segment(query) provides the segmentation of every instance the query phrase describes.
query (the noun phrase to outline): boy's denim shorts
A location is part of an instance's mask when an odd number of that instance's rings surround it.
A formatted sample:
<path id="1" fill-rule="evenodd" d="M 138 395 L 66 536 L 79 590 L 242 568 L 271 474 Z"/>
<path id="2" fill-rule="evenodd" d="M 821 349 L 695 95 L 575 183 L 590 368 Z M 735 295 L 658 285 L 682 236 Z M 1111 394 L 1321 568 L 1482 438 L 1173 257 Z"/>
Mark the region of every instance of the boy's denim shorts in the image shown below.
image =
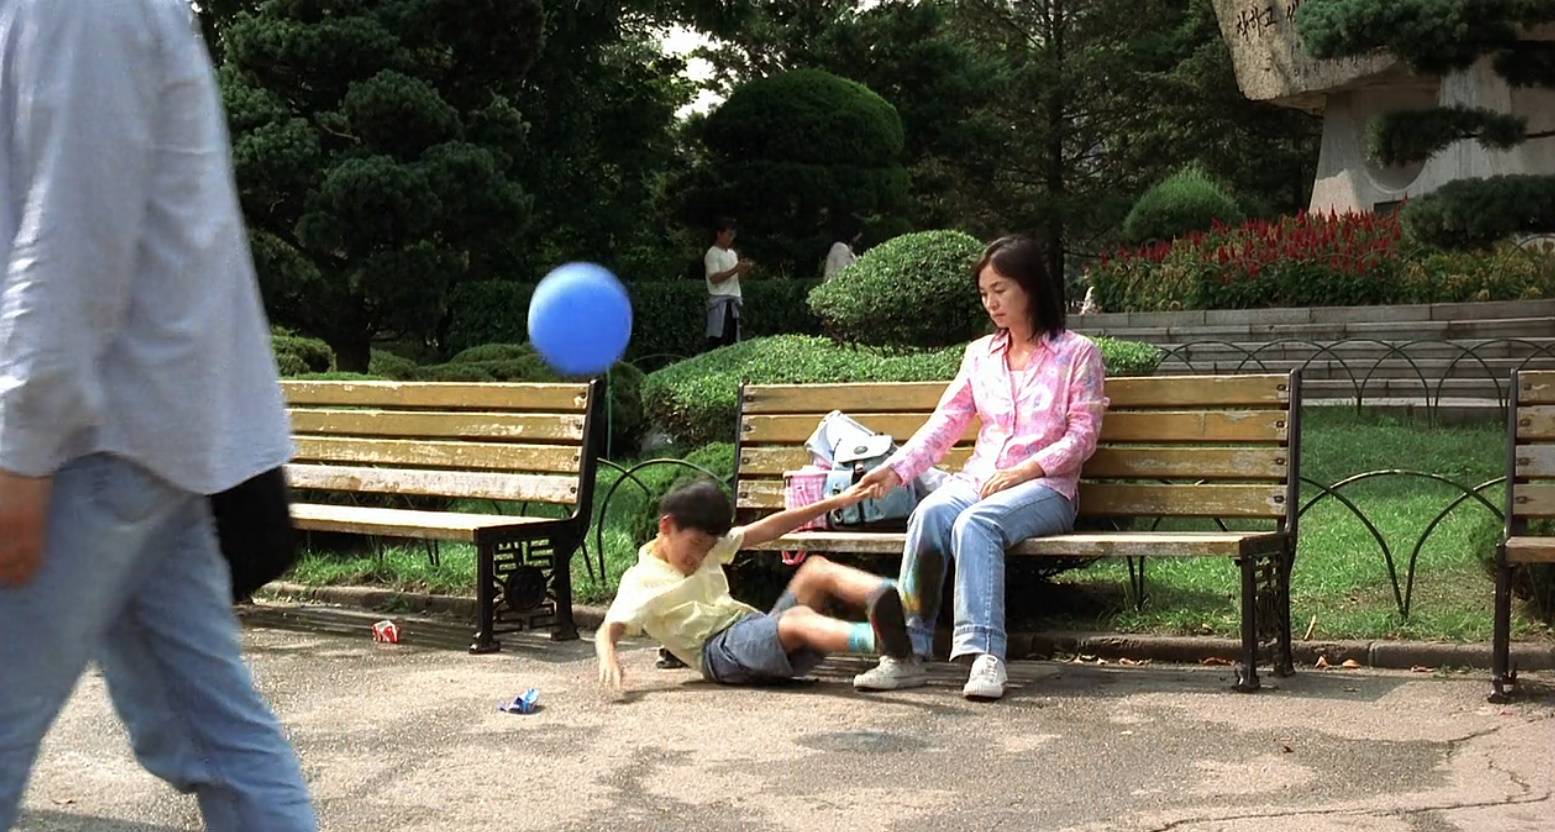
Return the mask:
<path id="1" fill-rule="evenodd" d="M 785 652 L 779 639 L 778 622 L 783 612 L 798 605 L 797 598 L 786 590 L 769 612 L 748 614 L 709 639 L 703 650 L 704 675 L 712 681 L 730 685 L 757 685 L 781 682 L 806 675 L 824 659 L 827 654 L 807 648 L 790 653 Z"/>

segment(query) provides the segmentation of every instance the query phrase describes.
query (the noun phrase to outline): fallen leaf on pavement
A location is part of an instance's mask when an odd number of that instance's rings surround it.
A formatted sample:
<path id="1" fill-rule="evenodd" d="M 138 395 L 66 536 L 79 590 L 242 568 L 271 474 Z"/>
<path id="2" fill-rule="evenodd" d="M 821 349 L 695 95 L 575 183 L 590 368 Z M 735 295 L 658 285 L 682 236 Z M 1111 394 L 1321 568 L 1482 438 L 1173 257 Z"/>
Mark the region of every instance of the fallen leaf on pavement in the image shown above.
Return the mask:
<path id="1" fill-rule="evenodd" d="M 1119 664 L 1125 666 L 1139 666 L 1147 663 L 1149 660 L 1137 660 L 1125 657 L 1119 659 Z"/>
<path id="2" fill-rule="evenodd" d="M 1346 659 L 1340 666 L 1347 669 L 1355 669 L 1363 666 L 1357 661 L 1353 659 Z"/>
<path id="3" fill-rule="evenodd" d="M 1411 672 L 1420 673 L 1430 673 L 1435 671 L 1435 668 L 1426 666 L 1416 665 L 1411 667 Z"/>
<path id="4" fill-rule="evenodd" d="M 1201 660 L 1201 664 L 1212 666 L 1229 666 L 1234 663 L 1230 660 L 1219 657 L 1208 657 Z"/>
<path id="5" fill-rule="evenodd" d="M 1293 753 L 1293 749 L 1291 746 L 1282 744 L 1281 748 L 1282 748 L 1283 753 Z"/>
<path id="6" fill-rule="evenodd" d="M 1316 669 L 1326 669 L 1330 667 L 1325 655 L 1324 657 L 1320 655 L 1315 664 Z"/>

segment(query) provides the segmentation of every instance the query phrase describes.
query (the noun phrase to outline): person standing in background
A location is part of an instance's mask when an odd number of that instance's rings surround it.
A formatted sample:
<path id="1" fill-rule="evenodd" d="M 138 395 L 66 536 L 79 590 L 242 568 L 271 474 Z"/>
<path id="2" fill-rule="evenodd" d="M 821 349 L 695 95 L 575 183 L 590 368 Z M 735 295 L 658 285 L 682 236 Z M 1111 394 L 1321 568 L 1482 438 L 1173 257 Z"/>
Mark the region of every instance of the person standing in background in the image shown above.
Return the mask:
<path id="1" fill-rule="evenodd" d="M 733 219 L 723 218 L 715 226 L 715 242 L 704 255 L 704 271 L 708 290 L 706 338 L 707 350 L 739 342 L 743 302 L 739 278 L 750 271 L 752 263 L 739 257 L 732 247 L 737 232 L 736 223 Z"/>
<path id="2" fill-rule="evenodd" d="M 13 828 L 41 743 L 91 659 L 98 662 L 140 764 L 181 792 L 196 794 L 206 828 L 220 832 L 313 832 L 318 823 L 296 755 L 243 661 L 228 567 L 218 547 L 208 498 L 281 466 L 291 455 L 289 427 L 234 181 L 229 138 L 213 69 L 188 0 L 0 0 L 0 831 Z"/>

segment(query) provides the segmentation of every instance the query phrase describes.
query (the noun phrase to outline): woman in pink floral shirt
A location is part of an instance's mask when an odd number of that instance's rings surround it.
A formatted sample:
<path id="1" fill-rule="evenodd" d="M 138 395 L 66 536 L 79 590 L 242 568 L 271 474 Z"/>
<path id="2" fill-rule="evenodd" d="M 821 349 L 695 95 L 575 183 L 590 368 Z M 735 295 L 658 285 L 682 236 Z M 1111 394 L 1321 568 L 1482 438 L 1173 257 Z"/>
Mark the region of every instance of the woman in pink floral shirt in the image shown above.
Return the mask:
<path id="1" fill-rule="evenodd" d="M 922 686 L 949 558 L 956 562 L 953 658 L 974 657 L 964 692 L 969 698 L 998 699 L 1005 687 L 1005 549 L 1027 538 L 1072 531 L 1080 466 L 1093 454 L 1106 405 L 1103 360 L 1093 341 L 1065 329 L 1065 310 L 1058 278 L 1049 273 L 1041 245 L 1026 237 L 1005 237 L 990 244 L 973 273 L 984 306 L 998 332 L 969 344 L 960 368 L 929 420 L 895 455 L 861 482 L 881 495 L 900 484 L 909 483 L 942 460 L 975 417 L 980 425 L 974 452 L 962 471 L 928 496 L 910 518 L 899 583 L 917 655 L 905 660 L 886 659 L 854 681 L 864 691 Z"/>

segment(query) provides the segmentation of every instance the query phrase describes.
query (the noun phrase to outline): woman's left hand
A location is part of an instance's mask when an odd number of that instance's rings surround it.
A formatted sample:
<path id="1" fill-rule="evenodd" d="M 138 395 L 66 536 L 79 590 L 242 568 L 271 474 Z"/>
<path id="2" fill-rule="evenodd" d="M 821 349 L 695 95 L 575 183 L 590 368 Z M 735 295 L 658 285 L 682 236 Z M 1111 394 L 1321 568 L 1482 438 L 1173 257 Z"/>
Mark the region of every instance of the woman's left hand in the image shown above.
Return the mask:
<path id="1" fill-rule="evenodd" d="M 986 480 L 982 487 L 980 497 L 985 499 L 1002 491 L 1036 478 L 1042 475 L 1041 470 L 1033 471 L 1027 466 L 1023 465 L 998 471 Z"/>

